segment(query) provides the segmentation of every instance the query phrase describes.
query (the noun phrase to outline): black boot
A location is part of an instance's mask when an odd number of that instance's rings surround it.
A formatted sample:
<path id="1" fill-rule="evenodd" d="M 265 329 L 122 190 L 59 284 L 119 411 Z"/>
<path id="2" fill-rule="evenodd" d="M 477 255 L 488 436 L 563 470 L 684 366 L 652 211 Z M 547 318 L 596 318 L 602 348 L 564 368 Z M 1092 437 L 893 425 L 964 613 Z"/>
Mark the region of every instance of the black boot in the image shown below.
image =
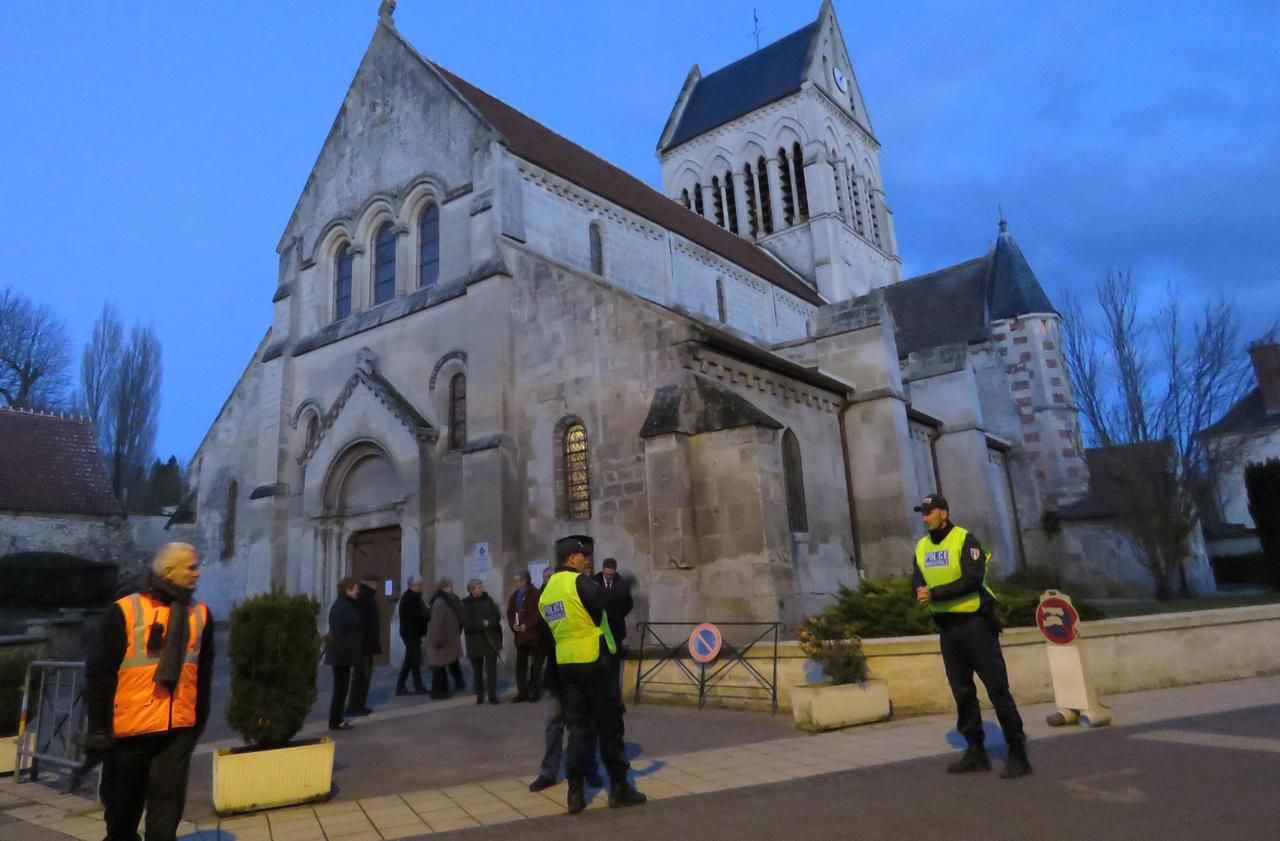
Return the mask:
<path id="1" fill-rule="evenodd" d="M 583 811 L 586 807 L 584 784 L 584 780 L 580 777 L 568 779 L 567 805 L 569 814 L 577 814 Z"/>
<path id="2" fill-rule="evenodd" d="M 613 783 L 609 796 L 608 805 L 612 808 L 619 808 L 639 805 L 647 802 L 647 796 L 637 790 L 628 782 L 624 780 Z"/>
<path id="3" fill-rule="evenodd" d="M 947 773 L 957 774 L 975 772 L 987 772 L 991 770 L 991 764 L 984 748 L 970 746 L 961 757 L 947 766 Z"/>
<path id="4" fill-rule="evenodd" d="M 1009 779 L 1021 777 L 1032 774 L 1033 770 L 1027 755 L 1025 742 L 1016 742 L 1009 745 L 1008 759 L 1004 768 L 1000 774 L 1000 778 Z"/>

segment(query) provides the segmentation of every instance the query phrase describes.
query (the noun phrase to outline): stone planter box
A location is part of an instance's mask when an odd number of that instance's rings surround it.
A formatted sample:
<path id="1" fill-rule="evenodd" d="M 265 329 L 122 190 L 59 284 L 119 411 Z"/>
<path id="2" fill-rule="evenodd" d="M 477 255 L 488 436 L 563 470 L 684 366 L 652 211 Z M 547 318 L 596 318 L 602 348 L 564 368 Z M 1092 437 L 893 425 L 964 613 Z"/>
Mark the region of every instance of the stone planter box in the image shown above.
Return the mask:
<path id="1" fill-rule="evenodd" d="M 818 732 L 882 720 L 889 717 L 891 711 L 888 682 L 883 680 L 869 680 L 863 683 L 838 685 L 826 684 L 804 684 L 791 687 L 791 703 L 794 720 L 797 728 Z"/>
<path id="2" fill-rule="evenodd" d="M 15 771 L 16 765 L 16 752 L 17 736 L 4 736 L 0 738 L 0 775 L 6 775 L 11 774 Z"/>
<path id="3" fill-rule="evenodd" d="M 219 816 L 323 800 L 330 796 L 334 758 L 334 743 L 329 737 L 323 737 L 317 740 L 275 749 L 260 750 L 220 749 L 213 756 L 213 804 Z"/>

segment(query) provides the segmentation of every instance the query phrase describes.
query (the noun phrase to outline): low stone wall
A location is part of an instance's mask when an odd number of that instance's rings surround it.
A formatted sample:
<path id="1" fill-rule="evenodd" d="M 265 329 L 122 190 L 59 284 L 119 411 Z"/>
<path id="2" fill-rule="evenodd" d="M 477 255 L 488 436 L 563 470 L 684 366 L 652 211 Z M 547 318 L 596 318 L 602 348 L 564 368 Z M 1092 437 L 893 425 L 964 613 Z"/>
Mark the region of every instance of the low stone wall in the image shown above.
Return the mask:
<path id="1" fill-rule="evenodd" d="M 1084 624 L 1082 639 L 1088 670 L 1100 694 L 1119 693 L 1280 673 L 1280 605 L 1257 606 L 1095 621 Z M 954 707 L 944 673 L 937 635 L 864 640 L 872 676 L 888 681 L 895 714 L 949 713 Z M 1053 693 L 1043 638 L 1036 628 L 1016 628 L 1003 633 L 1002 644 L 1015 698 L 1021 703 L 1052 701 Z M 768 709 L 769 701 L 765 692 L 749 688 L 755 685 L 741 665 L 734 665 L 708 693 L 708 705 Z M 780 709 L 790 709 L 790 687 L 815 678 L 814 668 L 794 641 L 779 646 L 778 675 Z M 655 677 L 667 685 L 645 685 L 641 697 L 644 702 L 696 704 L 697 692 L 675 663 L 667 663 Z M 748 661 L 767 678 L 772 672 L 772 647 L 754 650 Z M 629 699 L 636 679 L 636 660 L 627 662 L 624 682 Z M 646 671 L 656 663 L 648 660 L 644 666 Z M 684 662 L 696 674 L 696 664 Z"/>

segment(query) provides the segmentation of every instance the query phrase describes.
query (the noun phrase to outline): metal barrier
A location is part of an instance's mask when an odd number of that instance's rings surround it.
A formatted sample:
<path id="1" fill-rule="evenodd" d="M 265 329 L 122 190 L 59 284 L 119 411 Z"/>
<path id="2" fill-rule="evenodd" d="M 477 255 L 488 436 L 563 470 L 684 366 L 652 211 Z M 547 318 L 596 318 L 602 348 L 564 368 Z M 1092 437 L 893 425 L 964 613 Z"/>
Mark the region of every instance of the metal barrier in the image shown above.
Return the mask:
<path id="1" fill-rule="evenodd" d="M 669 643 L 658 634 L 657 628 L 684 628 L 690 631 L 701 623 L 693 622 L 640 622 L 637 626 L 640 634 L 633 701 L 640 702 L 643 687 L 669 687 L 692 686 L 698 689 L 698 709 L 704 708 L 710 690 L 714 690 L 717 697 L 734 700 L 761 700 L 759 693 L 767 693 L 774 714 L 778 709 L 777 675 L 780 622 L 713 622 L 719 628 L 748 629 L 749 643 L 738 645 L 725 638 L 716 660 L 709 664 L 689 664 L 692 659 L 688 649 L 688 632 L 677 641 Z M 747 658 L 749 651 L 772 636 L 771 675 L 767 678 Z M 724 679 L 738 666 L 751 679 L 751 683 L 742 687 L 725 686 Z M 660 679 L 664 668 L 669 662 L 676 665 L 682 678 L 676 681 Z M 652 666 L 645 667 L 646 651 L 653 653 Z M 651 639 L 654 644 L 646 648 L 646 643 Z"/>
<path id="2" fill-rule="evenodd" d="M 68 661 L 34 661 L 27 670 L 19 723 L 14 780 L 21 783 L 25 772 L 28 781 L 36 781 L 45 770 L 65 776 L 74 781 L 84 762 L 83 740 L 86 727 L 85 680 L 84 663 Z"/>

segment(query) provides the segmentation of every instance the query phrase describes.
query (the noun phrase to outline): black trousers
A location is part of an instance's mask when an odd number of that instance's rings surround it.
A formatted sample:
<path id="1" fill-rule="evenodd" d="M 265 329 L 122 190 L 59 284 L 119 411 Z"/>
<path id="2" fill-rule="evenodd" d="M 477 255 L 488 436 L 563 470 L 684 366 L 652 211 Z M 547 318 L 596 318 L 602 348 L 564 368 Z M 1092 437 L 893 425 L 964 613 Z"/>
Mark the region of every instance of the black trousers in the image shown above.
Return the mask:
<path id="1" fill-rule="evenodd" d="M 397 683 L 397 689 L 402 690 L 406 688 L 406 682 L 411 674 L 415 689 L 422 691 L 424 687 L 421 671 L 422 660 L 421 639 L 402 638 L 405 648 L 405 654 L 404 661 L 400 670 Z"/>
<path id="2" fill-rule="evenodd" d="M 449 683 L 449 675 L 452 675 L 457 690 L 465 689 L 465 682 L 460 661 L 455 661 L 445 666 L 432 666 L 432 678 L 431 695 L 438 698 L 446 697 L 450 694 Z"/>
<path id="3" fill-rule="evenodd" d="M 184 811 L 191 755 L 198 737 L 194 728 L 180 728 L 168 732 L 117 739 L 104 761 L 100 795 L 105 807 L 106 841 L 135 841 L 140 820 L 146 807 L 145 841 L 174 841 Z"/>
<path id="4" fill-rule="evenodd" d="M 470 658 L 476 697 L 480 700 L 486 696 L 486 687 L 489 699 L 497 700 L 497 654 L 493 652 L 487 654 L 482 658 Z"/>
<path id="5" fill-rule="evenodd" d="M 568 746 L 567 777 L 571 780 L 584 778 L 594 765 L 591 747 L 591 733 L 595 733 L 601 758 L 614 785 L 626 782 L 629 766 L 625 753 L 622 705 L 611 657 L 603 654 L 595 663 L 558 665 L 557 669 L 561 684 L 561 700 L 568 732 Z"/>
<path id="6" fill-rule="evenodd" d="M 974 678 L 975 672 L 981 680 L 993 705 L 1006 742 L 1010 745 L 1025 742 L 1023 724 L 1009 689 L 1007 670 L 998 639 L 998 632 L 993 620 L 981 613 L 946 617 L 941 627 L 940 645 L 947 677 L 957 708 L 957 728 L 971 748 L 982 749 L 984 742 L 983 726 Z"/>
<path id="7" fill-rule="evenodd" d="M 517 647 L 516 658 L 516 675 L 517 697 L 539 700 L 541 694 L 541 680 L 543 665 L 546 659 L 545 649 L 541 646 Z"/>
<path id="8" fill-rule="evenodd" d="M 331 666 L 333 673 L 333 683 L 330 707 L 329 708 L 328 723 L 330 727 L 339 726 L 343 721 L 343 714 L 346 707 L 351 681 L 352 666 Z"/>
<path id="9" fill-rule="evenodd" d="M 368 708 L 368 695 L 372 679 L 373 665 L 373 655 L 364 655 L 359 663 L 353 668 L 351 691 L 347 710 L 348 714 L 359 713 Z"/>

